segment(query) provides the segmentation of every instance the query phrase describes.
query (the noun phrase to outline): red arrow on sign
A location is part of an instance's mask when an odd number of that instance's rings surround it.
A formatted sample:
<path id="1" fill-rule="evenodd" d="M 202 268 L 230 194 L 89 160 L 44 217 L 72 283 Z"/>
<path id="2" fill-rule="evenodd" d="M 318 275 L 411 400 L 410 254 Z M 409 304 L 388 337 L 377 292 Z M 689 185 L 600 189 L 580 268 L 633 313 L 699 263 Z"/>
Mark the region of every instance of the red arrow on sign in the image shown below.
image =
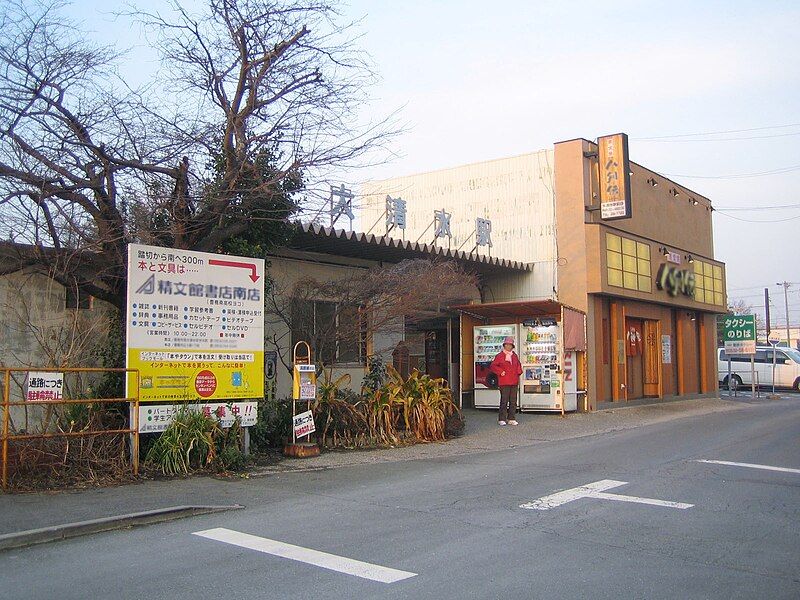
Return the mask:
<path id="1" fill-rule="evenodd" d="M 209 265 L 249 269 L 251 271 L 250 278 L 255 283 L 260 277 L 257 273 L 256 264 L 231 261 L 211 259 L 208 261 Z"/>

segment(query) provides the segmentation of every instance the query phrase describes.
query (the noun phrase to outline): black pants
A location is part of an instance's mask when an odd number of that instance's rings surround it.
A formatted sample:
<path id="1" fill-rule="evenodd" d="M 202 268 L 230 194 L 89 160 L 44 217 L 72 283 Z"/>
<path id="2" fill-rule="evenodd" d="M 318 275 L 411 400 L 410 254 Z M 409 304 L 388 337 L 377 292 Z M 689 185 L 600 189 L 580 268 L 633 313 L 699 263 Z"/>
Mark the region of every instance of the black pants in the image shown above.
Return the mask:
<path id="1" fill-rule="evenodd" d="M 499 421 L 515 420 L 515 416 L 517 404 L 518 385 L 499 385 L 500 393 Z"/>

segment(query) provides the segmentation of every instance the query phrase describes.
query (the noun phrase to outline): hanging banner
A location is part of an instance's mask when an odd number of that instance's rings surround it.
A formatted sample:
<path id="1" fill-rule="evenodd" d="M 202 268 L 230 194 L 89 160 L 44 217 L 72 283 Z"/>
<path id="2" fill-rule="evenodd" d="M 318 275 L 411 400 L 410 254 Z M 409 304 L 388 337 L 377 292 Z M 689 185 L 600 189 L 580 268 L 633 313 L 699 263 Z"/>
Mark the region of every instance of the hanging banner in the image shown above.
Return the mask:
<path id="1" fill-rule="evenodd" d="M 140 402 L 205 401 L 262 398 L 264 393 L 264 260 L 133 244 L 129 244 L 126 338 L 127 368 L 140 370 Z"/>
<path id="2" fill-rule="evenodd" d="M 628 139 L 626 134 L 621 133 L 598 138 L 599 187 L 600 195 L 601 219 L 606 220 L 626 219 L 631 217 L 630 170 L 628 152 Z"/>

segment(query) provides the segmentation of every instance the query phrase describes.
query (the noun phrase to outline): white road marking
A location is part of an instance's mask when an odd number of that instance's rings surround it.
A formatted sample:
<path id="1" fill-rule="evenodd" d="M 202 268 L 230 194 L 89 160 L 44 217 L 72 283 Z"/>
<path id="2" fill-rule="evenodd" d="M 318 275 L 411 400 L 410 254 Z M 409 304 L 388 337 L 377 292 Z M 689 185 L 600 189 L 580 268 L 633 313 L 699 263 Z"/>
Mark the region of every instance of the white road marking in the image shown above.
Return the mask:
<path id="1" fill-rule="evenodd" d="M 520 505 L 520 508 L 535 510 L 548 510 L 582 498 L 593 498 L 658 506 L 681 509 L 687 509 L 695 506 L 691 504 L 610 493 L 604 491 L 627 484 L 627 482 L 614 480 L 601 480 L 540 498 L 531 502 Z"/>
<path id="2" fill-rule="evenodd" d="M 735 462 L 715 460 L 698 459 L 694 462 L 724 465 L 729 466 L 736 466 L 757 469 L 774 471 L 800 474 L 800 469 L 796 469 L 783 467 L 779 467 L 767 465 L 756 464 Z"/>
<path id="3" fill-rule="evenodd" d="M 381 566 L 282 542 L 223 528 L 215 528 L 192 533 L 198 536 L 230 544 L 268 554 L 313 565 L 326 569 L 382 583 L 393 583 L 418 575 L 414 573 Z"/>

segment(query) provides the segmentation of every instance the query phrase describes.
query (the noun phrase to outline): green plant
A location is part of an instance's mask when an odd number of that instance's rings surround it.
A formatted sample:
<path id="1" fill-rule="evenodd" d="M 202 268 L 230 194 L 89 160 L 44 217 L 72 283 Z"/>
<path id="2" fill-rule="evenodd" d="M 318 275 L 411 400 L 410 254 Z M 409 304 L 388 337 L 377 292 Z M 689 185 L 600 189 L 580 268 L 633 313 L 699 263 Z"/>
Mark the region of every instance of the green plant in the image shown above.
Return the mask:
<path id="1" fill-rule="evenodd" d="M 342 387 L 351 382 L 351 376 L 347 374 L 342 375 L 334 380 L 332 368 L 323 368 L 317 398 L 312 405 L 317 431 L 317 438 L 320 445 L 324 447 L 360 447 L 368 444 L 367 423 L 364 415 L 359 396 L 348 388 Z"/>
<path id="2" fill-rule="evenodd" d="M 383 385 L 387 378 L 387 368 L 382 359 L 379 355 L 373 355 L 368 358 L 368 369 L 362 383 L 362 394 L 366 395 L 376 392 Z"/>
<path id="3" fill-rule="evenodd" d="M 217 421 L 197 411 L 183 407 L 178 410 L 173 420 L 155 442 L 146 454 L 145 461 L 162 471 L 166 475 L 188 474 L 192 470 L 207 466 L 213 462 L 216 454 L 215 435 L 219 429 Z"/>
<path id="4" fill-rule="evenodd" d="M 258 403 L 257 423 L 251 428 L 251 442 L 254 450 L 262 452 L 274 448 L 283 446 L 291 434 L 291 399 L 274 399 L 272 400 L 263 400 Z"/>

